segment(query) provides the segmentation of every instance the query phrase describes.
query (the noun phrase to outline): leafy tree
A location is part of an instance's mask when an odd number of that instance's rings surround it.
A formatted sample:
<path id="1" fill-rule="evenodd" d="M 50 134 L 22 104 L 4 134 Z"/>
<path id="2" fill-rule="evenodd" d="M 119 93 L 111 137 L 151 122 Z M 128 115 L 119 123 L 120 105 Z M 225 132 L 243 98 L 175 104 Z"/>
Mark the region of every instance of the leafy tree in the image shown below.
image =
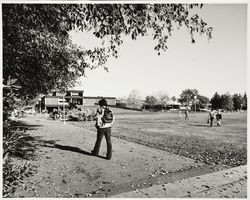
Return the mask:
<path id="1" fill-rule="evenodd" d="M 187 89 L 183 90 L 180 96 L 179 102 L 180 101 L 182 103 L 184 103 L 188 105 L 189 105 L 189 104 L 194 102 L 194 97 L 197 96 L 198 98 L 198 90 L 194 89 Z"/>
<path id="2" fill-rule="evenodd" d="M 10 77 L 18 79 L 18 81 L 22 87 L 20 91 L 23 97 L 27 96 L 32 97 L 41 93 L 46 93 L 54 89 L 63 89 L 74 86 L 78 78 L 84 74 L 84 69 L 87 65 L 85 61 L 87 56 L 92 56 L 100 52 L 94 51 L 84 51 L 72 45 L 70 42 L 66 28 L 63 24 L 63 18 L 68 13 L 60 14 L 65 6 L 54 5 L 53 6 L 37 4 L 39 5 L 20 4 L 16 5 L 3 4 L 3 77 L 5 81 Z"/>
<path id="3" fill-rule="evenodd" d="M 196 104 L 197 108 L 201 109 L 199 108 L 205 108 L 210 101 L 210 99 L 208 97 L 200 95 L 197 96 L 197 100 Z"/>
<path id="4" fill-rule="evenodd" d="M 177 99 L 174 95 L 173 97 L 172 95 L 171 100 L 176 101 Z"/>
<path id="5" fill-rule="evenodd" d="M 162 110 L 166 105 L 170 98 L 169 97 L 168 93 L 164 91 L 160 91 L 159 93 L 158 91 L 157 97 L 159 104 L 160 102 L 161 108 Z"/>
<path id="6" fill-rule="evenodd" d="M 190 34 L 192 43 L 195 42 L 194 38 L 196 33 L 206 34 L 210 40 L 212 29 L 197 15 L 189 16 L 189 10 L 200 5 L 187 4 L 189 5 L 179 4 L 48 4 L 2 4 L 3 34 L 3 77 L 5 82 L 10 77 L 18 80 L 22 87 L 20 91 L 23 97 L 33 97 L 41 93 L 45 94 L 54 89 L 65 90 L 73 86 L 77 83 L 77 79 L 84 74 L 86 68 L 94 69 L 102 65 L 107 70 L 106 62 L 109 56 L 117 57 L 119 46 L 123 43 L 122 38 L 123 35 L 129 35 L 133 40 L 140 36 L 151 34 L 156 42 L 155 50 L 158 54 L 167 49 L 167 40 L 178 27 L 185 26 Z M 102 47 L 98 47 L 92 50 L 82 48 L 72 45 L 69 35 L 70 30 L 84 30 L 92 32 L 96 37 L 102 40 L 107 45 Z"/>
<path id="7" fill-rule="evenodd" d="M 207 104 L 211 101 L 210 100 L 208 97 L 200 95 L 199 96 L 198 94 L 197 99 L 199 99 L 199 102 L 202 104 Z"/>
<path id="8" fill-rule="evenodd" d="M 246 91 L 243 96 L 243 107 L 241 107 L 245 110 L 247 110 L 247 96 Z"/>
<path id="9" fill-rule="evenodd" d="M 216 109 L 221 109 L 222 107 L 221 96 L 216 92 L 212 98 L 211 99 L 212 108 L 213 110 Z"/>
<path id="10" fill-rule="evenodd" d="M 142 99 L 140 95 L 140 92 L 139 91 L 134 89 L 135 90 L 132 90 L 128 96 L 127 101 L 127 105 L 132 108 L 141 108 L 142 104 Z"/>
<path id="11" fill-rule="evenodd" d="M 238 110 L 242 108 L 244 101 L 244 100 L 241 94 L 234 94 L 233 97 L 232 96 L 234 110 Z"/>
<path id="12" fill-rule="evenodd" d="M 157 98 L 153 96 L 148 96 L 144 99 L 146 99 L 146 103 L 151 105 L 151 108 L 155 107 L 154 106 L 157 102 Z"/>
<path id="13" fill-rule="evenodd" d="M 221 102 L 222 106 L 221 108 L 225 110 L 232 111 L 234 107 L 233 106 L 233 101 L 232 96 L 228 93 L 224 94 L 222 94 L 221 97 Z"/>

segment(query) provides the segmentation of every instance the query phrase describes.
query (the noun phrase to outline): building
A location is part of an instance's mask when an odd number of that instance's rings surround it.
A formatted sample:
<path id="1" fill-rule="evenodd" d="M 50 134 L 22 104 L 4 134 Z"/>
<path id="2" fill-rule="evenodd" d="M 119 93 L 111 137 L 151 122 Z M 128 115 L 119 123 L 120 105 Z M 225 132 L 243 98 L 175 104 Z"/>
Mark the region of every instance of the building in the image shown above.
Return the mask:
<path id="1" fill-rule="evenodd" d="M 181 107 L 181 103 L 177 102 L 178 101 L 169 100 L 166 105 L 167 109 L 173 109 L 171 110 L 176 109 L 180 109 Z"/>
<path id="2" fill-rule="evenodd" d="M 84 91 L 82 90 L 70 90 L 69 92 L 68 90 L 65 96 L 66 101 L 76 105 L 84 105 L 83 95 Z"/>
<path id="3" fill-rule="evenodd" d="M 62 111 L 63 107 L 67 108 L 69 107 L 69 103 L 67 102 L 66 101 L 64 97 L 63 99 L 63 94 L 58 92 L 54 92 L 54 93 L 48 95 L 43 97 L 43 98 L 45 109 L 46 110 L 49 112 L 50 112 L 55 108 L 59 110 L 60 108 Z"/>
<path id="4" fill-rule="evenodd" d="M 93 106 L 98 104 L 99 100 L 102 100 L 100 99 L 104 98 L 107 100 L 107 104 L 110 106 L 115 106 L 116 104 L 116 97 L 108 97 L 96 96 L 98 97 L 92 96 L 83 96 L 84 91 L 82 90 L 70 90 L 66 92 L 65 96 L 61 93 L 57 91 L 54 92 L 49 95 L 45 96 L 44 99 L 45 105 L 45 109 L 47 109 L 50 113 L 54 108 L 61 109 L 62 109 L 63 105 L 66 107 L 70 107 L 70 105 L 75 105 L 80 108 L 82 108 L 85 106 Z"/>
<path id="5" fill-rule="evenodd" d="M 108 97 L 96 96 L 98 97 L 91 96 L 93 97 L 89 96 L 85 96 L 83 97 L 84 103 L 85 106 L 89 106 L 98 105 L 99 100 L 102 100 L 100 99 L 105 98 L 107 100 L 107 104 L 110 106 L 115 106 L 116 104 L 116 98 L 114 97 Z"/>

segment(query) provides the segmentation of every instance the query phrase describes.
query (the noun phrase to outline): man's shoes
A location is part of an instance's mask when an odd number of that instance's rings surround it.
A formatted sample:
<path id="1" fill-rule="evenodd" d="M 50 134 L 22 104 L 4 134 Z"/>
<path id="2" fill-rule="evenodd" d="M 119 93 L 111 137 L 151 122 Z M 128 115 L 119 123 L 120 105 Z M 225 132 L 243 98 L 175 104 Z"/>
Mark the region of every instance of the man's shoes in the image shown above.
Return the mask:
<path id="1" fill-rule="evenodd" d="M 95 153 L 92 149 L 91 153 L 93 156 L 97 156 L 99 154 Z"/>
<path id="2" fill-rule="evenodd" d="M 107 160 L 111 160 L 111 156 L 109 157 L 108 155 L 106 158 Z"/>

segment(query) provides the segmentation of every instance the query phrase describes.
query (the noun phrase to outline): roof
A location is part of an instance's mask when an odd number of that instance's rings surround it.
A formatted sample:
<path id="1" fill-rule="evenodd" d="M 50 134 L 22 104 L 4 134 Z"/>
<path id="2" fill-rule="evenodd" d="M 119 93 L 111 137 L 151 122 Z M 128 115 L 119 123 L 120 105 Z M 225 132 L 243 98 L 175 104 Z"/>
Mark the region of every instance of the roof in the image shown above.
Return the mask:
<path id="1" fill-rule="evenodd" d="M 84 90 L 69 90 L 65 91 L 66 93 L 69 92 L 84 92 Z M 52 92 L 52 93 L 56 92 L 59 93 L 63 91 L 58 90 L 54 90 L 50 92 Z"/>
<path id="2" fill-rule="evenodd" d="M 176 101 L 170 100 L 166 103 L 169 105 L 180 105 L 182 104 Z"/>
<path id="3" fill-rule="evenodd" d="M 59 104 L 48 104 L 50 105 L 46 105 L 46 107 L 63 107 L 63 105 Z M 69 105 L 67 104 L 65 104 L 64 107 L 69 107 Z"/>
<path id="4" fill-rule="evenodd" d="M 84 92 L 84 90 L 69 90 L 66 92 Z"/>
<path id="5" fill-rule="evenodd" d="M 45 98 L 62 98 L 64 96 L 45 96 Z M 65 95 L 65 97 L 66 97 L 66 96 Z"/>
<path id="6" fill-rule="evenodd" d="M 88 99 L 103 99 L 101 98 L 108 99 L 116 99 L 116 97 L 109 97 L 97 96 L 93 97 L 95 96 L 83 96 L 83 98 Z"/>
<path id="7" fill-rule="evenodd" d="M 84 97 L 80 96 L 65 96 L 65 99 L 84 99 Z"/>
<path id="8" fill-rule="evenodd" d="M 68 99 L 71 98 L 86 99 L 103 99 L 101 98 L 110 99 L 116 99 L 116 97 L 108 97 L 96 96 L 98 97 L 90 96 L 65 96 L 63 97 Z M 45 96 L 45 98 L 61 98 L 64 96 Z"/>

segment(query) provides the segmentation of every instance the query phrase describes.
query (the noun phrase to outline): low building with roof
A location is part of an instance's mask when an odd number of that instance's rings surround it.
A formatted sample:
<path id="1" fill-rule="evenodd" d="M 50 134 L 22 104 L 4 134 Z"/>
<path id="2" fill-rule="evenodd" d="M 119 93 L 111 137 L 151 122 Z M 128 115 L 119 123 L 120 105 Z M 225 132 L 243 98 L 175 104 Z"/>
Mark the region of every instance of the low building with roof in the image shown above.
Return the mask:
<path id="1" fill-rule="evenodd" d="M 55 108 L 60 109 L 62 109 L 64 105 L 67 109 L 71 105 L 77 106 L 78 108 L 82 108 L 85 106 L 94 106 L 98 104 L 99 100 L 102 100 L 100 99 L 104 98 L 107 100 L 107 104 L 111 106 L 115 106 L 116 104 L 116 97 L 112 97 L 94 96 L 83 96 L 84 92 L 84 90 L 69 90 L 64 94 L 58 91 L 54 91 L 54 92 L 44 97 L 44 101 L 45 109 L 47 109 L 49 113 L 50 112 Z"/>

